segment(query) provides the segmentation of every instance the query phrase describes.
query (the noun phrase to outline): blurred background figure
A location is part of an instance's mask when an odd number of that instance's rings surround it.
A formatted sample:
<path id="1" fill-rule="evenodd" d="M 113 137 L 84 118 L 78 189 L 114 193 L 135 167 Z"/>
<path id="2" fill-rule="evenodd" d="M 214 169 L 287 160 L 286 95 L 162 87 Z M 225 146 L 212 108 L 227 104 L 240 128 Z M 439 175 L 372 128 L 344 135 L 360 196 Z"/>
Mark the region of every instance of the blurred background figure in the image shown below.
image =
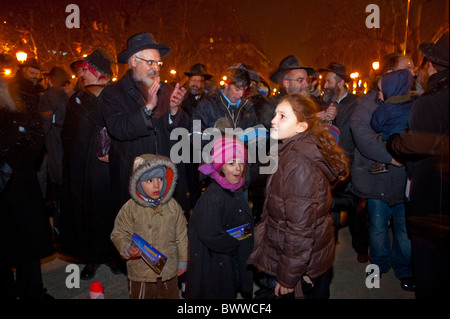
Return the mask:
<path id="1" fill-rule="evenodd" d="M 47 187 L 45 196 L 47 209 L 50 209 L 50 214 L 53 218 L 53 227 L 56 236 L 58 236 L 59 228 L 60 200 L 61 200 L 63 183 L 62 174 L 63 147 L 61 137 L 61 133 L 65 115 L 66 107 L 69 97 L 65 89 L 66 82 L 70 82 L 68 73 L 63 68 L 54 66 L 49 73 L 43 73 L 47 80 L 47 89 L 40 98 L 39 106 L 39 110 L 42 117 L 45 137 L 46 164 L 47 178 Z"/>
<path id="2" fill-rule="evenodd" d="M 11 83 L 8 90 L 7 84 L 0 80 L 0 167 L 1 171 L 0 204 L 4 226 L 0 238 L 5 244 L 0 259 L 0 279 L 2 288 L 0 293 L 3 299 L 54 299 L 45 290 L 42 278 L 40 259 L 54 253 L 51 229 L 48 216 L 45 209 L 42 191 L 37 175 L 41 166 L 44 150 L 44 133 L 41 118 L 38 110 L 39 94 L 43 89 L 38 83 L 38 75 L 40 68 L 36 60 L 32 59 L 20 69 Z"/>

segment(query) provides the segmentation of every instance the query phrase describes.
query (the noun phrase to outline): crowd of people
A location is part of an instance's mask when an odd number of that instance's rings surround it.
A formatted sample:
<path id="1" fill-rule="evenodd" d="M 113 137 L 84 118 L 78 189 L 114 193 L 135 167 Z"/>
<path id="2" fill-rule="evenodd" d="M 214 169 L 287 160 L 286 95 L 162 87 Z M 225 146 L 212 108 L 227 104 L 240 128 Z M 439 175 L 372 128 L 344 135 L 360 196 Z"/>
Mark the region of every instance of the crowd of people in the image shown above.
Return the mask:
<path id="1" fill-rule="evenodd" d="M 244 61 L 228 66 L 225 84 L 220 88 L 202 62 L 194 64 L 186 73 L 185 85 L 164 83 L 158 75 L 171 48 L 157 42 L 149 32 L 132 35 L 116 59 L 118 63 L 128 64 L 129 69 L 120 80 L 112 82 L 112 65 L 116 60 L 106 49 L 98 48 L 85 57 L 69 65 L 77 80 L 74 86 L 64 66 L 56 66 L 44 75 L 46 89 L 37 78 L 42 69 L 35 58 L 26 59 L 12 80 L 0 82 L 0 201 L 6 224 L 1 236 L 6 245 L 0 264 L 4 298 L 51 299 L 43 284 L 39 260 L 57 251 L 85 265 L 80 275 L 82 280 L 94 279 L 99 265 L 106 264 L 114 274 L 127 273 L 131 299 L 179 298 L 200 299 L 271 298 L 328 299 L 339 229 L 343 227 L 342 214 L 346 213 L 357 262 L 378 265 L 381 276 L 392 268 L 403 290 L 415 291 L 416 298 L 444 298 L 449 296 L 449 202 L 448 77 L 449 49 L 448 31 L 435 40 L 418 46 L 424 60 L 416 69 L 410 56 L 392 52 L 384 57 L 380 74 L 367 94 L 359 96 L 348 91 L 349 78 L 345 65 L 332 61 L 325 69 L 306 66 L 293 54 L 282 60 L 269 79 L 281 88 L 281 94 L 269 96 L 269 84 Z M 257 144 L 276 165 L 267 175 L 258 168 L 269 164 L 249 160 L 251 138 L 230 134 L 231 130 L 244 129 L 263 128 L 267 134 L 257 139 Z M 180 128 L 190 133 L 189 153 L 179 163 L 170 156 L 178 141 L 170 133 Z M 160 256 L 156 267 L 136 242 L 135 236 L 139 236 Z M 323 93 L 318 90 L 319 74 L 323 75 Z M 220 133 L 205 138 L 211 128 Z M 260 289 L 253 292 L 254 282 Z"/>

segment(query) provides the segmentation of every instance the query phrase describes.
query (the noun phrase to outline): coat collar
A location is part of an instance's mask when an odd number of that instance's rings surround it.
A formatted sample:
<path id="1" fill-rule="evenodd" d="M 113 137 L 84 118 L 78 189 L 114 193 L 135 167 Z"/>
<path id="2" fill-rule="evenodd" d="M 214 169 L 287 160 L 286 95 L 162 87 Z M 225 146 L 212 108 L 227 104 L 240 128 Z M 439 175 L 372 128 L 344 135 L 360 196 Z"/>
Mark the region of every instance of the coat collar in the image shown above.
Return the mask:
<path id="1" fill-rule="evenodd" d="M 301 153 L 312 161 L 325 175 L 330 182 L 334 180 L 339 174 L 338 170 L 330 165 L 329 163 L 320 151 L 320 144 L 317 137 L 309 130 L 302 133 L 300 133 L 283 142 L 279 144 L 278 156 L 282 156 L 288 154 L 290 150 L 296 148 L 295 152 L 303 152 Z"/>
<path id="2" fill-rule="evenodd" d="M 132 69 L 128 70 L 125 76 L 124 77 L 124 83 L 126 92 L 141 106 L 145 106 L 146 102 L 143 96 L 140 92 L 136 85 L 136 83 L 133 78 L 132 73 Z"/>
<path id="3" fill-rule="evenodd" d="M 449 70 L 447 69 L 434 74 L 433 74 L 430 76 L 428 86 L 430 90 L 436 88 L 434 87 L 439 87 L 447 85 L 448 87 L 449 77 Z"/>

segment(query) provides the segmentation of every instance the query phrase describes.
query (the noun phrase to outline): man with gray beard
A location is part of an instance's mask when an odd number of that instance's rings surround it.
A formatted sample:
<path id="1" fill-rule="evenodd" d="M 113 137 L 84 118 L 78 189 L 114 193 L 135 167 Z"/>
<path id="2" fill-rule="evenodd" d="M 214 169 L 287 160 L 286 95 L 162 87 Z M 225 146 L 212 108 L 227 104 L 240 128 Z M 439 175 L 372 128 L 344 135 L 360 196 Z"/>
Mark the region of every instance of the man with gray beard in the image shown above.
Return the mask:
<path id="1" fill-rule="evenodd" d="M 109 152 L 109 161 L 111 176 L 111 197 L 118 211 L 129 198 L 128 183 L 132 171 L 132 167 L 135 157 L 145 153 L 157 154 L 170 157 L 170 149 L 177 141 L 170 141 L 170 134 L 173 129 L 179 127 L 188 128 L 189 122 L 188 116 L 180 107 L 186 92 L 178 83 L 175 87 L 160 81 L 159 72 L 163 63 L 161 58 L 171 51 L 169 47 L 157 43 L 151 33 L 140 33 L 129 38 L 127 48 L 118 55 L 118 63 L 128 63 L 130 69 L 122 79 L 107 86 L 102 92 L 99 98 L 105 125 L 111 138 L 111 148 Z M 178 163 L 177 167 L 179 176 L 174 197 L 184 210 L 187 206 L 187 189 L 184 163 Z"/>

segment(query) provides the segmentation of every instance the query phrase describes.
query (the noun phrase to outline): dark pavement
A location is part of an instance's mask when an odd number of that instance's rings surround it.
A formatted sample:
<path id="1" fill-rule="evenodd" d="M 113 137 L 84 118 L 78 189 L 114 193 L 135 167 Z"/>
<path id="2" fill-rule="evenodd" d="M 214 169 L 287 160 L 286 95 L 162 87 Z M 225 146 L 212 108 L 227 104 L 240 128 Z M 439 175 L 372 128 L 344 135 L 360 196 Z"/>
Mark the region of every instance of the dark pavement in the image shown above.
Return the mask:
<path id="1" fill-rule="evenodd" d="M 331 299 L 415 299 L 414 292 L 404 291 L 400 286 L 400 281 L 394 275 L 392 267 L 388 273 L 383 274 L 380 280 L 380 288 L 367 288 L 365 283 L 366 281 L 366 267 L 369 263 L 363 264 L 357 262 L 356 255 L 351 246 L 351 238 L 349 232 L 348 227 L 344 227 L 339 232 L 338 236 L 339 240 L 336 247 L 336 258 L 333 273 L 333 277 L 330 289 Z M 104 288 L 105 299 L 128 299 L 128 283 L 125 274 L 114 274 L 110 271 L 109 267 L 103 264 L 98 269 L 94 278 L 88 281 L 80 280 L 80 288 L 68 288 L 66 285 L 66 279 L 69 284 L 76 282 L 69 276 L 73 276 L 73 270 L 65 269 L 69 265 L 78 265 L 80 273 L 84 266 L 81 264 L 75 264 L 66 256 L 56 254 L 42 260 L 42 269 L 44 284 L 49 293 L 57 299 L 89 299 L 89 288 L 91 283 L 97 281 L 101 282 Z"/>

